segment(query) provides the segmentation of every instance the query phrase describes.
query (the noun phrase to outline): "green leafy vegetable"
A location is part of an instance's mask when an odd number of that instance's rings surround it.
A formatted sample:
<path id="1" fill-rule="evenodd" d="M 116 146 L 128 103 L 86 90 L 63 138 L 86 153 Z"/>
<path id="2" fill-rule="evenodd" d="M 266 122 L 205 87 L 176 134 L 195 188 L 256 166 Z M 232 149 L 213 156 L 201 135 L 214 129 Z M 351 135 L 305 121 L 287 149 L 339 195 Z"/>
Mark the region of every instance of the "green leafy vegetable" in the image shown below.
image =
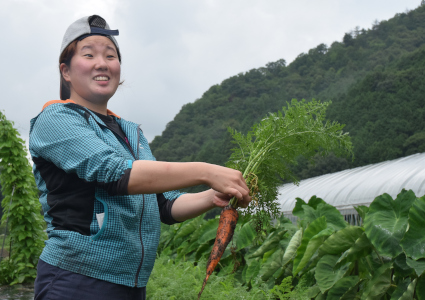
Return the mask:
<path id="1" fill-rule="evenodd" d="M 338 259 L 338 256 L 330 255 L 325 255 L 319 261 L 316 268 L 315 277 L 322 293 L 324 293 L 333 287 L 339 280 L 343 278 L 346 273 L 348 269 L 348 264 L 343 266 L 335 271 L 334 267 Z M 351 282 L 350 278 L 347 289 L 345 292 L 357 282 Z M 345 286 L 347 283 L 346 281 L 343 285 Z"/>
<path id="2" fill-rule="evenodd" d="M 278 217 L 279 213 L 278 204 L 276 200 L 278 186 L 282 183 L 282 179 L 287 179 L 297 182 L 289 167 L 296 163 L 296 158 L 301 155 L 307 158 L 312 158 L 316 153 L 327 154 L 332 152 L 338 155 L 352 154 L 352 145 L 348 134 L 341 132 L 344 126 L 336 122 L 325 121 L 325 112 L 330 102 L 322 103 L 313 99 L 311 102 L 293 100 L 287 107 L 276 113 L 271 113 L 259 123 L 253 126 L 252 130 L 245 135 L 235 130 L 229 129 L 238 146 L 234 149 L 227 166 L 241 171 L 248 184 L 253 195 L 257 206 L 251 205 L 243 212 L 251 216 L 260 209 L 267 212 L 264 216 L 271 216 Z M 232 204 L 235 208 L 237 200 L 232 199 Z"/>
<path id="3" fill-rule="evenodd" d="M 327 226 L 326 219 L 324 216 L 317 219 L 310 224 L 305 231 L 301 241 L 301 245 L 298 247 L 296 257 L 294 258 L 293 269 L 293 274 L 295 275 L 305 267 L 316 251 L 327 237 L 333 233 Z"/>
<path id="4" fill-rule="evenodd" d="M 350 299 L 354 299 L 357 292 L 355 288 L 359 282 L 359 278 L 356 276 L 348 276 L 340 279 L 339 279 L 329 291 L 327 296 L 327 300 L 331 300 Z"/>
<path id="5" fill-rule="evenodd" d="M 402 247 L 400 243 L 407 229 L 409 210 L 416 197 L 412 191 L 407 191 L 403 190 L 394 201 L 388 193 L 378 197 L 377 197 L 371 204 L 365 218 L 364 225 L 366 234 L 376 249 L 383 255 L 391 257 L 396 256 L 403 251 Z"/>
<path id="6" fill-rule="evenodd" d="M 364 292 L 362 296 L 362 300 L 372 300 L 379 299 L 383 295 L 384 295 L 391 285 L 391 263 L 386 263 L 379 268 L 375 273 L 371 280 L 366 284 Z"/>
<path id="7" fill-rule="evenodd" d="M 409 212 L 409 221 L 408 219 L 409 226 L 407 231 L 401 241 L 401 245 L 405 251 L 406 254 L 416 260 L 421 258 L 425 258 L 425 236 L 423 230 L 425 227 L 425 221 L 424 217 L 425 211 L 425 197 L 422 197 L 415 200 Z"/>
<path id="8" fill-rule="evenodd" d="M 355 226 L 350 226 L 345 228 L 344 228 L 333 234 L 327 239 L 319 249 L 319 254 L 322 255 L 327 254 L 336 255 L 340 255 L 345 251 L 349 249 L 354 245 L 356 241 L 364 232 L 363 228 Z"/>

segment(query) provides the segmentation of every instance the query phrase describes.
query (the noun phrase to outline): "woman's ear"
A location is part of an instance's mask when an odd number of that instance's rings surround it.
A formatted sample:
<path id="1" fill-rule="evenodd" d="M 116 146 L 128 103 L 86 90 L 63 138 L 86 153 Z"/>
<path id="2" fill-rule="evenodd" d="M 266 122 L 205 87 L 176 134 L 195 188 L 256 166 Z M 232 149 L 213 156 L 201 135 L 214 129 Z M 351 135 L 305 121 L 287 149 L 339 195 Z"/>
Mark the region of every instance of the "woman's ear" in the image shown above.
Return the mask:
<path id="1" fill-rule="evenodd" d="M 61 74 L 65 81 L 70 82 L 69 69 L 69 68 L 65 63 L 61 63 L 60 66 L 60 70 Z"/>

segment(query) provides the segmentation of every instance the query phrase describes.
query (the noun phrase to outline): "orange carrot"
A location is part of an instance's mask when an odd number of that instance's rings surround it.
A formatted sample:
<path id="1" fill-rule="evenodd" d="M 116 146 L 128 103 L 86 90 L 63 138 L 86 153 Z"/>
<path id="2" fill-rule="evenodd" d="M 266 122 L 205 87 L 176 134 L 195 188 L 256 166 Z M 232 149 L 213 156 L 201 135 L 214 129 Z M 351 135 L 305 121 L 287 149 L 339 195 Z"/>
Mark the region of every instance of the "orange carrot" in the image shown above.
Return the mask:
<path id="1" fill-rule="evenodd" d="M 220 215 L 219 224 L 214 245 L 213 247 L 207 263 L 207 268 L 206 277 L 204 280 L 202 288 L 198 295 L 198 300 L 199 300 L 209 277 L 213 272 L 220 259 L 233 236 L 236 225 L 238 218 L 238 214 L 237 210 L 230 205 L 224 207 Z"/>

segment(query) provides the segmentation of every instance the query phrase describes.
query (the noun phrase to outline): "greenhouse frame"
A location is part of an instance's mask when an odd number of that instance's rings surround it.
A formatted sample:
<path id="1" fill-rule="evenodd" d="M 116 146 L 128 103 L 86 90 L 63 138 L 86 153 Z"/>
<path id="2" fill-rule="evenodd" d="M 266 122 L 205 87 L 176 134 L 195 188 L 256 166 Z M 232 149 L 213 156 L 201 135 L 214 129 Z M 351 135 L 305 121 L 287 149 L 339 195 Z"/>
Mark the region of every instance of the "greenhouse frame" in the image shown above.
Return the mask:
<path id="1" fill-rule="evenodd" d="M 295 206 L 296 198 L 300 198 L 307 202 L 314 195 L 337 208 L 344 217 L 347 222 L 353 225 L 358 225 L 362 223 L 357 211 L 353 208 L 360 205 L 368 206 L 376 197 L 385 193 L 389 194 L 394 199 L 404 189 L 413 191 L 418 198 L 425 194 L 425 153 L 419 153 L 413 155 L 393 160 L 351 169 L 307 179 L 300 181 L 298 186 L 291 183 L 286 184 L 280 187 L 278 199 L 282 213 L 293 222 L 297 222 L 297 217 L 292 215 L 292 211 Z"/>

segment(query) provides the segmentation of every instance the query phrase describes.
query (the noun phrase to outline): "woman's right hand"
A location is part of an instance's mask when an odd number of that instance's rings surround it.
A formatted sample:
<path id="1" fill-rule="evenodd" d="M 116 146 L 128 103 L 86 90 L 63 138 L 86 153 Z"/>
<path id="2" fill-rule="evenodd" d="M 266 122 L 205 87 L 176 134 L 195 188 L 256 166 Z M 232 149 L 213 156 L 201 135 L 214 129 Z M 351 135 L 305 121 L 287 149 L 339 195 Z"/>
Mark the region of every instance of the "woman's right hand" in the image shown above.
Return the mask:
<path id="1" fill-rule="evenodd" d="M 249 189 L 240 171 L 216 165 L 211 164 L 207 164 L 206 173 L 205 184 L 209 186 L 216 191 L 221 193 L 235 197 L 239 200 L 237 204 L 241 207 L 247 207 L 252 198 L 249 195 Z"/>

